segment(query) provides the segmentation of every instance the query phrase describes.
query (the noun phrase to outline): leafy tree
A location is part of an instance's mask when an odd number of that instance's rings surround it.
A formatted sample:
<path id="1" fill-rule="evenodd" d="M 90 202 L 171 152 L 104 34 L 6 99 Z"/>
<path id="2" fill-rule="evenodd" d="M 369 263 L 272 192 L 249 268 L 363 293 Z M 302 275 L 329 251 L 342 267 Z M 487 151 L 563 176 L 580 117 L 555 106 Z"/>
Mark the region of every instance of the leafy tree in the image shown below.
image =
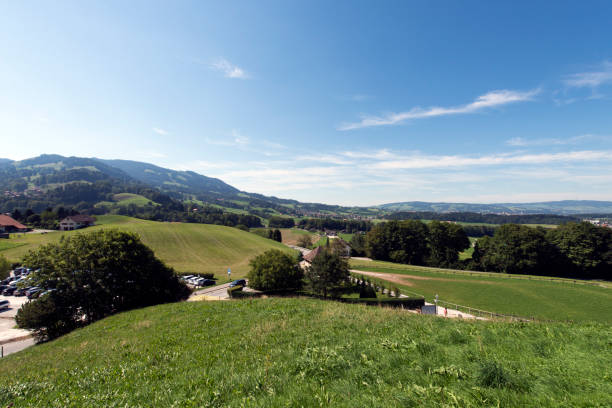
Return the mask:
<path id="1" fill-rule="evenodd" d="M 0 254 L 0 279 L 4 279 L 8 277 L 11 268 L 11 264 L 5 256 Z"/>
<path id="2" fill-rule="evenodd" d="M 111 229 L 73 235 L 56 244 L 48 244 L 26 254 L 23 260 L 24 265 L 38 270 L 30 275 L 32 285 L 55 289 L 48 295 L 49 299 L 40 304 L 34 301 L 32 306 L 17 313 L 17 322 L 21 327 L 34 330 L 39 339 L 49 339 L 65 333 L 78 326 L 85 325 L 114 313 L 135 308 L 185 299 L 190 293 L 189 289 L 179 280 L 174 271 L 157 258 L 149 248 L 144 245 L 136 234 Z"/>
<path id="3" fill-rule="evenodd" d="M 555 245 L 566 259 L 568 268 L 567 275 L 572 275 L 584 278 L 595 278 L 612 279 L 612 263 L 609 258 L 610 251 L 612 247 L 612 230 L 606 228 L 598 227 L 586 222 L 569 222 L 549 231 L 547 236 L 551 243 Z"/>
<path id="4" fill-rule="evenodd" d="M 298 246 L 304 248 L 308 248 L 312 246 L 313 244 L 310 235 L 303 234 L 298 240 L 297 243 Z"/>
<path id="5" fill-rule="evenodd" d="M 432 221 L 429 225 L 429 233 L 428 240 L 430 251 L 429 263 L 433 266 L 444 267 L 452 267 L 457 263 L 459 256 L 459 252 L 464 250 L 470 247 L 470 242 L 461 225 L 436 221 Z"/>
<path id="6" fill-rule="evenodd" d="M 366 256 L 366 235 L 362 233 L 355 233 L 348 244 L 351 246 L 351 256 Z"/>
<path id="7" fill-rule="evenodd" d="M 321 294 L 326 298 L 328 294 L 333 294 L 347 285 L 349 281 L 349 269 L 347 261 L 338 255 L 331 252 L 332 251 L 325 250 L 315 257 L 311 265 L 306 269 L 305 276 L 312 290 L 316 293 Z"/>
<path id="8" fill-rule="evenodd" d="M 295 258 L 279 250 L 273 249 L 267 251 L 253 259 L 250 263 L 251 268 L 248 274 L 249 286 L 259 290 L 267 291 L 271 290 L 300 289 L 302 286 L 303 272 Z"/>
<path id="9" fill-rule="evenodd" d="M 273 239 L 278 242 L 282 242 L 282 234 L 280 230 L 279 229 L 275 229 L 273 232 Z"/>
<path id="10" fill-rule="evenodd" d="M 366 248 L 368 255 L 374 259 L 403 263 L 419 265 L 423 265 L 429 254 L 429 249 L 427 244 L 428 230 L 426 225 L 422 221 L 409 220 L 407 221 L 392 221 L 378 225 L 367 233 L 366 242 Z"/>
<path id="11" fill-rule="evenodd" d="M 295 223 L 293 218 L 274 216 L 269 218 L 269 227 L 272 228 L 291 228 L 295 226 Z"/>
<path id="12" fill-rule="evenodd" d="M 473 257 L 474 261 L 479 263 L 480 267 L 484 270 L 515 274 L 534 274 L 547 275 L 554 271 L 554 264 L 556 249 L 547 240 L 544 230 L 516 224 L 505 224 L 498 229 L 493 237 L 486 237 L 479 239 L 476 245 Z"/>

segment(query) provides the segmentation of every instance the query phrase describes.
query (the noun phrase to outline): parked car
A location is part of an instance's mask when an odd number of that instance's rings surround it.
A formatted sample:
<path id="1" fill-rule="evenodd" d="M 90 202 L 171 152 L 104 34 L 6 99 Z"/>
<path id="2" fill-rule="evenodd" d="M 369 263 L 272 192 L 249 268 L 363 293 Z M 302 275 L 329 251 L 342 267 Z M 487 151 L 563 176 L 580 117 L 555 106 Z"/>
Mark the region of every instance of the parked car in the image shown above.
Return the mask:
<path id="1" fill-rule="evenodd" d="M 13 293 L 13 296 L 25 296 L 26 292 L 29 288 L 19 287 L 15 289 Z"/>
<path id="2" fill-rule="evenodd" d="M 212 279 L 207 279 L 203 278 L 203 280 L 201 284 L 201 286 L 211 286 L 216 284 L 216 281 Z"/>
<path id="3" fill-rule="evenodd" d="M 26 297 L 27 295 L 28 299 L 32 299 L 34 294 L 40 292 L 42 289 L 38 287 L 34 286 L 35 287 L 31 287 L 26 290 L 25 295 Z"/>
<path id="4" fill-rule="evenodd" d="M 243 279 L 238 279 L 240 280 L 236 280 L 231 283 L 230 283 L 229 287 L 232 288 L 239 286 L 244 287 L 246 286 L 246 281 Z"/>
<path id="5" fill-rule="evenodd" d="M 16 286 L 10 285 L 10 286 L 4 289 L 2 293 L 2 295 L 7 296 L 12 296 L 14 292 L 17 288 Z"/>
<path id="6" fill-rule="evenodd" d="M 7 300 L 0 300 L 0 310 L 8 309 L 10 306 L 10 302 Z"/>

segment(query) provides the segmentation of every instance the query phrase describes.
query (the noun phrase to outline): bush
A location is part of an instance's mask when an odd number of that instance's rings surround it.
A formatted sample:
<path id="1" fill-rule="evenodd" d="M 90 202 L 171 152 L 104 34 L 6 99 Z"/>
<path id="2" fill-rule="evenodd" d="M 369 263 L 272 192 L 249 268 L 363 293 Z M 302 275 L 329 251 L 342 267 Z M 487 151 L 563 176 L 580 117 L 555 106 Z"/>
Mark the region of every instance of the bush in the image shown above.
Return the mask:
<path id="1" fill-rule="evenodd" d="M 361 288 L 359 296 L 361 298 L 376 298 L 377 296 L 375 291 L 372 287 L 368 285 L 365 285 L 361 287 Z"/>
<path id="2" fill-rule="evenodd" d="M 0 279 L 4 279 L 8 277 L 11 269 L 11 264 L 4 255 L 0 255 Z"/>
<path id="3" fill-rule="evenodd" d="M 249 281 L 249 286 L 255 289 L 265 291 L 287 289 L 300 289 L 302 285 L 303 272 L 295 258 L 279 250 L 274 249 L 267 251 L 253 259 L 250 263 L 251 268 L 247 276 Z"/>

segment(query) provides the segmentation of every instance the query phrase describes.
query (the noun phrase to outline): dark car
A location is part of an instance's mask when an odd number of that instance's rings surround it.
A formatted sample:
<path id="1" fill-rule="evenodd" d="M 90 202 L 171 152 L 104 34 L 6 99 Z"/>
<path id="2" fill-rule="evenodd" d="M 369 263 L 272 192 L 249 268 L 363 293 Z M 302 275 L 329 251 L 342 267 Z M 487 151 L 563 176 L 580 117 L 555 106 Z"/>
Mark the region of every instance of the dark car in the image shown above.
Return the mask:
<path id="1" fill-rule="evenodd" d="M 203 279 L 200 283 L 201 286 L 211 286 L 216 284 L 216 281 L 211 279 Z"/>
<path id="2" fill-rule="evenodd" d="M 41 288 L 37 287 L 30 287 L 25 293 L 25 297 L 26 295 L 28 299 L 32 299 L 37 297 L 37 296 L 42 290 Z"/>
<path id="3" fill-rule="evenodd" d="M 21 287 L 20 289 L 19 287 L 15 289 L 13 293 L 13 296 L 24 296 L 26 295 L 26 291 L 30 288 L 25 288 Z"/>
<path id="4" fill-rule="evenodd" d="M 9 296 L 13 295 L 14 291 L 18 288 L 15 286 L 8 286 L 10 287 L 5 288 L 2 293 L 5 296 Z"/>
<path id="5" fill-rule="evenodd" d="M 230 283 L 229 287 L 231 288 L 240 286 L 242 287 L 246 286 L 246 281 L 243 279 L 238 279 L 240 280 L 236 280 L 231 283 Z"/>

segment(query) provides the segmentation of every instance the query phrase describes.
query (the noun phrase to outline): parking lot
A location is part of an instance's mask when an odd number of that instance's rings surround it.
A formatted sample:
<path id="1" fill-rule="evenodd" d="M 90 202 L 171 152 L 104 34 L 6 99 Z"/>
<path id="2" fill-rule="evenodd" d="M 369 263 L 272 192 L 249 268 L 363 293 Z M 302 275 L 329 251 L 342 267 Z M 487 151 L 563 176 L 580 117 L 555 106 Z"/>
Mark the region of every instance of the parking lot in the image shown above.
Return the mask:
<path id="1" fill-rule="evenodd" d="M 8 300 L 10 303 L 10 309 L 5 309 L 0 311 L 0 345 L 5 345 L 5 355 L 7 354 L 6 350 L 12 350 L 12 348 L 6 345 L 10 343 L 22 341 L 23 344 L 32 345 L 28 342 L 23 343 L 23 339 L 27 339 L 31 336 L 29 331 L 16 328 L 15 316 L 22 304 L 29 300 L 24 296 L 19 297 L 9 296 L 4 296 L 0 295 L 0 300 Z"/>

